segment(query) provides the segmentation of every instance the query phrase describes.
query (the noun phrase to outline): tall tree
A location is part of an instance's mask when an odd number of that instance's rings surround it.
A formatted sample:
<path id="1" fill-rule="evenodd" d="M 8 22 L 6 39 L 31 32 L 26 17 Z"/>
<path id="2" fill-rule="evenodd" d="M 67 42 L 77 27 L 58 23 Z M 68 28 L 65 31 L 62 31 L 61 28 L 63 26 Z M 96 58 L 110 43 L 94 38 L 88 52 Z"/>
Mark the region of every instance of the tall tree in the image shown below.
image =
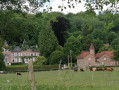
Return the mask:
<path id="1" fill-rule="evenodd" d="M 52 29 L 54 31 L 55 35 L 57 38 L 59 42 L 59 45 L 64 46 L 66 33 L 67 28 L 69 28 L 69 21 L 63 17 L 58 17 L 56 18 L 57 22 L 51 21 Z"/>
<path id="2" fill-rule="evenodd" d="M 79 37 L 75 38 L 76 37 L 72 36 L 68 38 L 67 41 L 64 46 L 64 53 L 67 55 L 71 55 L 69 56 L 73 58 L 73 62 L 76 62 L 76 60 L 75 60 L 78 55 L 79 55 L 82 50 L 82 45 L 80 40 Z"/>
<path id="3" fill-rule="evenodd" d="M 5 68 L 4 57 L 2 51 L 2 47 L 4 43 L 3 39 L 0 37 L 0 69 L 4 69 Z"/>
<path id="4" fill-rule="evenodd" d="M 116 38 L 117 38 L 118 35 L 114 32 L 110 32 L 108 35 L 108 42 L 110 43 Z"/>
<path id="5" fill-rule="evenodd" d="M 39 39 L 38 43 L 40 52 L 42 56 L 45 56 L 47 58 L 52 52 L 56 50 L 58 46 L 58 42 L 56 37 L 55 37 L 54 33 L 51 29 L 51 27 L 49 23 L 45 26 L 43 27 L 42 28 L 42 29 L 39 34 Z"/>
<path id="6" fill-rule="evenodd" d="M 113 53 L 114 56 L 113 57 L 114 60 L 119 61 L 119 46 L 117 45 L 116 44 L 115 49 Z"/>
<path id="7" fill-rule="evenodd" d="M 111 46 L 114 48 L 112 49 L 116 49 L 117 45 L 119 45 L 119 38 L 116 38 L 112 41 Z"/>
<path id="8" fill-rule="evenodd" d="M 95 49 L 96 54 L 99 50 L 99 49 L 103 47 L 104 45 L 103 41 L 98 38 L 97 39 L 93 39 L 93 42 Z"/>

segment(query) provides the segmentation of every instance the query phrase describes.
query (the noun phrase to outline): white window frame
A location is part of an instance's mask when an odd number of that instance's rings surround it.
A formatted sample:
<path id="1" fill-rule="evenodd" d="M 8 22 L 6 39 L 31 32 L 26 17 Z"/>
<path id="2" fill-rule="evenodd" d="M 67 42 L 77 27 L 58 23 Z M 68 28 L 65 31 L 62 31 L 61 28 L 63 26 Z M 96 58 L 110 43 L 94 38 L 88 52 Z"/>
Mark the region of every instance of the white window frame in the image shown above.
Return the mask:
<path id="1" fill-rule="evenodd" d="M 104 60 L 107 60 L 106 56 L 105 58 L 104 56 Z"/>
<path id="2" fill-rule="evenodd" d="M 89 56 L 88 60 L 90 61 L 91 59 Z"/>

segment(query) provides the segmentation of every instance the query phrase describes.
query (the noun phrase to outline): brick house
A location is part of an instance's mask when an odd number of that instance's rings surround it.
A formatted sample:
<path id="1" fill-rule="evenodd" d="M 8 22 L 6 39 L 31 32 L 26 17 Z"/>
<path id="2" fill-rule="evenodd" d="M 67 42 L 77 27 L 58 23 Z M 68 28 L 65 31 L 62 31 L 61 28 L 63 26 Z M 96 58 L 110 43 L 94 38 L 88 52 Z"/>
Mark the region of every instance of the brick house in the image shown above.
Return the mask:
<path id="1" fill-rule="evenodd" d="M 112 59 L 113 55 L 113 51 L 104 51 L 100 53 L 95 54 L 95 49 L 92 43 L 89 49 L 89 51 L 82 51 L 81 53 L 77 58 L 77 65 L 81 67 L 81 68 L 85 68 L 84 69 L 89 67 L 90 66 L 101 66 L 99 65 L 111 66 L 118 65 L 118 62 Z"/>
<path id="2" fill-rule="evenodd" d="M 29 60 L 35 61 L 36 57 L 39 56 L 40 52 L 35 50 L 35 51 L 30 49 L 24 50 L 23 50 L 18 46 L 17 46 L 12 50 L 10 50 L 6 48 L 3 48 L 4 60 L 6 66 L 9 65 L 11 65 L 11 63 L 20 63 L 21 62 L 22 63 L 23 62 L 27 64 Z M 22 58 L 25 57 L 23 56 L 28 57 L 30 56 L 30 58 Z M 25 60 L 22 60 L 23 59 Z"/>

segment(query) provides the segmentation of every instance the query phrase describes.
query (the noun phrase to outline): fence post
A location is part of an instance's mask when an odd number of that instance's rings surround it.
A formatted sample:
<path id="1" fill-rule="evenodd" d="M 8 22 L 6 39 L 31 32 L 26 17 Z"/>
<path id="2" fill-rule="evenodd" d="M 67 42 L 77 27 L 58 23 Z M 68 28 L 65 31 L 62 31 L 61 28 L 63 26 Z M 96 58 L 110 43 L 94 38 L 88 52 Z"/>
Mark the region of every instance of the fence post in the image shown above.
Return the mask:
<path id="1" fill-rule="evenodd" d="M 59 63 L 59 71 L 61 68 L 61 64 L 62 60 L 60 60 Z"/>
<path id="2" fill-rule="evenodd" d="M 32 60 L 29 60 L 28 65 L 30 66 L 28 67 L 29 73 L 29 80 L 31 84 L 31 90 L 36 90 L 35 81 L 35 77 L 33 69 Z"/>

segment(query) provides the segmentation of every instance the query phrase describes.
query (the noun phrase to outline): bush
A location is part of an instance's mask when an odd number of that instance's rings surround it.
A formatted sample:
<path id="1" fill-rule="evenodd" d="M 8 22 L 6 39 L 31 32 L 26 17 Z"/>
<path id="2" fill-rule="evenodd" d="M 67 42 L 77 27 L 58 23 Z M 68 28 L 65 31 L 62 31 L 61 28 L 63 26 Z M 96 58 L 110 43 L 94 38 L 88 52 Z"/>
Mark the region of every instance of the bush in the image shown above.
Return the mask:
<path id="1" fill-rule="evenodd" d="M 34 62 L 32 63 L 35 65 L 45 65 L 47 60 L 48 59 L 43 56 L 38 56 Z"/>
<path id="2" fill-rule="evenodd" d="M 61 51 L 55 50 L 57 51 L 52 52 L 50 56 L 50 64 L 53 64 L 51 65 L 55 64 L 59 64 L 59 63 L 61 59 L 63 64 L 66 63 L 66 59 L 67 61 L 65 54 Z"/>

